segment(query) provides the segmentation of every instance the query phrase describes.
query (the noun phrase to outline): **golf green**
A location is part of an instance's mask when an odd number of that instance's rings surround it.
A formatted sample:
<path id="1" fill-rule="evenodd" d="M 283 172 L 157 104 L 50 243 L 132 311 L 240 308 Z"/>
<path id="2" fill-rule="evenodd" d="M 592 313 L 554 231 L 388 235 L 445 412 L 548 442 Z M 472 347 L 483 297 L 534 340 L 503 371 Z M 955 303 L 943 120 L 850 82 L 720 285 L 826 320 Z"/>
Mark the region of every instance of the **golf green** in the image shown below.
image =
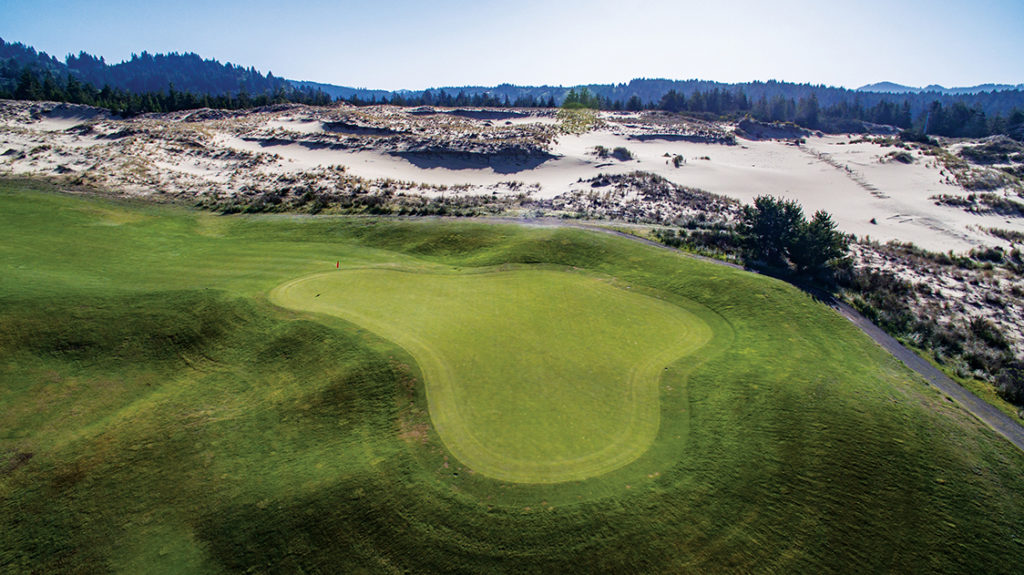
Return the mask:
<path id="1" fill-rule="evenodd" d="M 694 311 L 611 284 L 610 280 L 569 270 L 524 269 L 439 273 L 390 269 L 355 269 L 316 275 L 288 282 L 272 292 L 272 300 L 282 306 L 337 316 L 356 323 L 408 349 L 423 369 L 431 420 L 448 449 L 473 471 L 508 482 L 546 483 L 584 479 L 622 466 L 638 458 L 656 437 L 659 423 L 659 382 L 665 367 L 681 358 L 690 358 L 714 336 L 711 327 Z"/>

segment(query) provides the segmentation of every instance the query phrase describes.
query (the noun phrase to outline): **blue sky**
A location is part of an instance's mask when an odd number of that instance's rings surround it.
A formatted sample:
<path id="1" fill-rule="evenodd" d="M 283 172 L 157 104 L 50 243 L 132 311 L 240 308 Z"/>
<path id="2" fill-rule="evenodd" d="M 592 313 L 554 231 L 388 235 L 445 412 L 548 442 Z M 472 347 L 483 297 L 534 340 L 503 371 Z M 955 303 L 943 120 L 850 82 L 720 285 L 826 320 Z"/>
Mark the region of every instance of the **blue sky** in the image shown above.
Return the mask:
<path id="1" fill-rule="evenodd" d="M 846 0 L 841 2 L 708 0 L 698 2 L 657 0 L 518 0 L 513 2 L 378 0 L 369 2 L 285 1 L 252 0 L 224 2 L 185 0 L 165 2 L 62 0 L 0 0 L 0 38 L 26 43 L 60 58 L 82 49 L 116 63 L 137 52 L 189 51 L 289 78 L 363 87 L 390 89 L 510 82 L 521 84 L 563 84 L 623 82 L 636 77 L 697 78 L 729 82 L 776 79 L 853 87 L 884 80 L 911 85 L 942 84 L 948 87 L 987 83 L 1024 83 L 1024 0 Z"/>

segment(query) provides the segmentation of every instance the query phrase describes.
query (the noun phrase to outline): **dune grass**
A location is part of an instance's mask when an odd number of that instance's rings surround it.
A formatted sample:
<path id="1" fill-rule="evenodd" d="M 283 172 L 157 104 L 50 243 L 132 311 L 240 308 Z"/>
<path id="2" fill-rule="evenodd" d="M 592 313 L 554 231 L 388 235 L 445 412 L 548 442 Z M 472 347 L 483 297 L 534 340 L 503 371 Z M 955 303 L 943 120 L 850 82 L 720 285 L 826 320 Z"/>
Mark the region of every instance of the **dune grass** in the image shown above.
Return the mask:
<path id="1" fill-rule="evenodd" d="M 839 316 L 789 285 L 608 236 L 576 230 L 430 221 L 212 215 L 180 208 L 57 194 L 18 182 L 0 185 L 0 572 L 78 573 L 89 572 L 471 573 L 842 572 L 1019 573 L 1024 542 L 1024 456 L 924 384 Z M 277 307 L 269 300 L 272 289 L 298 278 L 334 272 L 337 264 L 347 268 L 398 268 L 470 278 L 466 272 L 508 266 L 510 275 L 558 273 L 579 281 L 614 277 L 614 290 L 638 292 L 701 317 L 718 337 L 698 352 L 700 366 L 669 360 L 658 382 L 659 426 L 647 449 L 630 462 L 595 476 L 554 483 L 506 481 L 478 473 L 448 450 L 428 412 L 429 370 L 403 342 L 354 319 Z M 467 324 L 466 337 L 485 328 Z"/>

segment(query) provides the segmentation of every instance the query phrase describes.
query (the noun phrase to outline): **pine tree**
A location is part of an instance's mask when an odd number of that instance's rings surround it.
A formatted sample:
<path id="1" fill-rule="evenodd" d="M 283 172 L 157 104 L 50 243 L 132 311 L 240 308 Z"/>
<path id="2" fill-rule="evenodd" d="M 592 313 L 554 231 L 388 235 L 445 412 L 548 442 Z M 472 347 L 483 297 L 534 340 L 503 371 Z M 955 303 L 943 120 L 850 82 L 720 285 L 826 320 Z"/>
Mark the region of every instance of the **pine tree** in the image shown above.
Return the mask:
<path id="1" fill-rule="evenodd" d="M 817 129 L 819 122 L 819 116 L 820 112 L 817 97 L 812 93 L 809 97 L 800 99 L 795 120 L 800 125 L 812 129 Z"/>
<path id="2" fill-rule="evenodd" d="M 746 239 L 748 249 L 754 258 L 774 266 L 781 266 L 786 264 L 790 249 L 799 235 L 804 219 L 802 209 L 796 201 L 783 199 L 765 195 L 756 197 L 753 205 L 745 205 L 740 220 L 740 232 Z"/>
<path id="3" fill-rule="evenodd" d="M 837 230 L 837 225 L 827 212 L 820 210 L 814 214 L 811 220 L 802 226 L 790 249 L 790 259 L 798 270 L 802 273 L 813 275 L 819 274 L 826 270 L 838 260 L 846 255 L 848 247 L 848 237 Z"/>
<path id="4" fill-rule="evenodd" d="M 42 87 L 38 79 L 29 67 L 25 67 L 19 77 L 14 94 L 16 99 L 27 100 L 40 100 L 42 96 Z"/>

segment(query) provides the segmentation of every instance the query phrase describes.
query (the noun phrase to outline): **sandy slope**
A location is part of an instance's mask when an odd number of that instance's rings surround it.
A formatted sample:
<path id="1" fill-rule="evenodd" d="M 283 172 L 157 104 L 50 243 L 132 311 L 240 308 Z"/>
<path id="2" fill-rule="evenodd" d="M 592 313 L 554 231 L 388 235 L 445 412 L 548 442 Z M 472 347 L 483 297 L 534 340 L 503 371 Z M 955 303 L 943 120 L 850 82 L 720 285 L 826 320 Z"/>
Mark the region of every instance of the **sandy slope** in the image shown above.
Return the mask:
<path id="1" fill-rule="evenodd" d="M 847 136 L 811 137 L 801 147 L 788 142 L 740 140 L 736 146 L 657 140 L 639 141 L 605 130 L 579 135 L 561 135 L 551 150 L 556 157 L 535 166 L 474 162 L 452 158 L 439 158 L 427 168 L 395 155 L 373 151 L 310 149 L 296 143 L 266 147 L 223 134 L 218 141 L 226 147 L 252 152 L 273 152 L 284 159 L 273 168 L 284 171 L 301 171 L 319 166 L 342 165 L 353 175 L 370 179 L 387 178 L 436 185 L 466 184 L 483 188 L 512 180 L 539 185 L 538 198 L 550 198 L 566 192 L 577 182 L 601 173 L 612 174 L 641 170 L 657 173 L 676 183 L 747 201 L 765 193 L 799 200 L 809 214 L 820 209 L 830 212 L 845 231 L 883 241 L 896 240 L 911 242 L 935 251 L 964 250 L 979 245 L 1001 243 L 980 228 L 997 227 L 1024 231 L 1024 223 L 997 216 L 972 214 L 956 208 L 934 205 L 931 195 L 964 193 L 946 174 L 935 160 L 918 154 L 914 165 L 883 161 L 886 154 L 894 150 L 872 143 L 851 143 Z M 623 145 L 633 153 L 636 160 L 599 159 L 592 151 L 597 145 L 612 149 Z M 683 155 L 687 163 L 676 169 L 665 155 Z"/>

